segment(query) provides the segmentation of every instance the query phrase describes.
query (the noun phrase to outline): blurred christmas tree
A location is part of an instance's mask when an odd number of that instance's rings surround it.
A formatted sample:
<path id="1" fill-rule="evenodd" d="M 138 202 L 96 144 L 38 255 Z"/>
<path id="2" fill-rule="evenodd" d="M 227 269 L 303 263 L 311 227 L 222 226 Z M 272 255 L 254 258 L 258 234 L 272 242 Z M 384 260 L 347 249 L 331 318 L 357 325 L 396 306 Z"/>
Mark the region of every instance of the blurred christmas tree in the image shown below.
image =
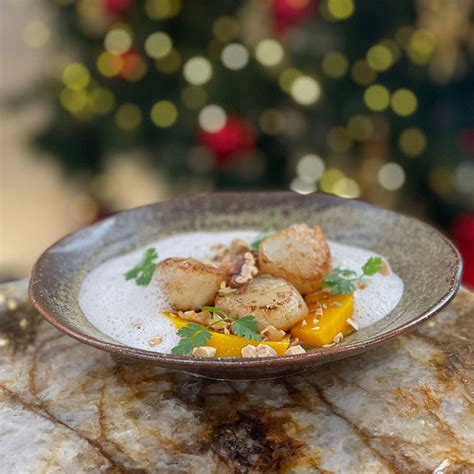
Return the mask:
<path id="1" fill-rule="evenodd" d="M 472 208 L 474 200 L 474 76 L 473 71 L 474 31 L 472 2 L 465 0 L 379 0 L 375 2 L 348 0 L 226 0 L 214 1 L 146 0 L 50 0 L 62 56 L 60 71 L 47 89 L 55 109 L 51 120 L 36 141 L 55 155 L 69 171 L 86 170 L 91 178 L 100 173 L 106 157 L 118 150 L 137 148 L 149 151 L 156 163 L 173 181 L 176 192 L 227 189 L 290 187 L 297 192 L 308 193 L 318 189 L 345 197 L 359 197 L 379 205 L 427 214 L 445 222 L 456 214 Z M 93 192 L 99 194 L 96 179 Z"/>

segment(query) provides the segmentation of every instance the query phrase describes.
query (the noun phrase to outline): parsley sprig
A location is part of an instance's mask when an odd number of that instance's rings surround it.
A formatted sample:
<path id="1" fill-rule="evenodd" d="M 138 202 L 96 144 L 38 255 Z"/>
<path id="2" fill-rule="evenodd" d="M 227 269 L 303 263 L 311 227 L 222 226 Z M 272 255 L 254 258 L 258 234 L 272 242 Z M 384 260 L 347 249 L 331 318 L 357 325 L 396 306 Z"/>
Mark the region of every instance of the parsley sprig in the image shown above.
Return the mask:
<path id="1" fill-rule="evenodd" d="M 172 354 L 177 355 L 187 355 L 191 354 L 194 348 L 206 345 L 212 336 L 210 330 L 215 323 L 226 322 L 231 323 L 230 329 L 235 335 L 250 339 L 257 341 L 261 341 L 262 339 L 257 332 L 257 328 L 258 324 L 255 316 L 251 315 L 244 316 L 238 319 L 227 315 L 224 311 L 218 308 L 210 306 L 201 306 L 201 311 L 213 312 L 220 315 L 221 319 L 212 322 L 206 326 L 195 323 L 190 323 L 178 330 L 177 334 L 180 338 L 179 344 L 172 349 Z"/>
<path id="2" fill-rule="evenodd" d="M 158 258 L 158 253 L 154 248 L 150 248 L 146 250 L 146 251 L 140 262 L 130 270 L 124 274 L 126 280 L 135 280 L 137 285 L 143 286 L 147 286 L 150 282 L 152 278 L 155 271 L 156 266 L 155 259 Z"/>
<path id="3" fill-rule="evenodd" d="M 334 268 L 331 273 L 324 278 L 322 286 L 324 288 L 329 288 L 333 294 L 350 294 L 356 290 L 356 285 L 362 278 L 375 275 L 376 273 L 380 272 L 382 265 L 382 259 L 379 257 L 370 257 L 366 262 L 361 269 L 362 273 L 359 275 L 355 272 L 351 270 L 338 268 Z"/>

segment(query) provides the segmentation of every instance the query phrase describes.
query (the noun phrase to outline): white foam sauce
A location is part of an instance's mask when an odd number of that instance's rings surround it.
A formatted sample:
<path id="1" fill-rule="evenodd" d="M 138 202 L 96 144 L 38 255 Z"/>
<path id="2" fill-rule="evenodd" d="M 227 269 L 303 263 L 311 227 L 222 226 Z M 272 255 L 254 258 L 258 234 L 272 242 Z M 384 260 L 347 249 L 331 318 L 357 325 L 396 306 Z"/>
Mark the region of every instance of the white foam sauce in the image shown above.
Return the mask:
<path id="1" fill-rule="evenodd" d="M 100 265 L 88 274 L 82 284 L 79 297 L 79 304 L 86 318 L 99 330 L 122 343 L 133 347 L 167 353 L 178 343 L 175 327 L 161 312 L 168 309 L 165 297 L 153 282 L 148 287 L 139 286 L 133 281 L 125 281 L 124 274 L 134 266 L 142 258 L 144 248 L 110 260 Z M 355 310 L 352 318 L 361 328 L 366 327 L 381 319 L 396 307 L 401 298 L 403 291 L 403 282 L 394 272 L 386 276 L 378 274 L 366 279 L 367 287 L 354 293 Z M 217 243 L 228 245 L 235 238 L 242 238 L 251 242 L 258 233 L 254 231 L 233 231 L 215 233 L 197 232 L 175 235 L 147 245 L 146 248 L 153 247 L 157 250 L 160 260 L 172 257 L 191 257 L 202 259 L 209 257 L 211 245 Z M 373 252 L 356 247 L 329 242 L 333 260 L 333 267 L 347 268 L 359 273 L 361 267 L 369 257 L 377 255 Z M 158 346 L 151 347 L 148 341 L 159 335 L 164 339 Z"/>

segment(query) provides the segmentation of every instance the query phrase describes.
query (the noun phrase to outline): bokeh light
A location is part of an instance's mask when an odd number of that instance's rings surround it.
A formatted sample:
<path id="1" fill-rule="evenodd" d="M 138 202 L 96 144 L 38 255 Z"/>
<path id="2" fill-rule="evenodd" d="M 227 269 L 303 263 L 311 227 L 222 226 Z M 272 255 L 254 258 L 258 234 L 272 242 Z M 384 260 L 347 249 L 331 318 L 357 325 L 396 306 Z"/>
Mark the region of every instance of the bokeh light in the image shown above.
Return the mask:
<path id="1" fill-rule="evenodd" d="M 442 166 L 434 167 L 430 172 L 428 180 L 430 188 L 436 193 L 442 195 L 446 195 L 450 194 L 453 190 L 455 186 L 455 179 L 454 175 L 451 170 L 446 167 Z"/>
<path id="2" fill-rule="evenodd" d="M 364 94 L 364 101 L 367 107 L 372 110 L 377 111 L 381 111 L 387 108 L 390 102 L 390 95 L 388 90 L 386 87 L 379 84 L 374 84 L 367 88 Z"/>
<path id="3" fill-rule="evenodd" d="M 308 106 L 313 104 L 320 98 L 321 90 L 319 84 L 315 79 L 309 76 L 304 75 L 299 77 L 294 80 L 291 86 L 291 95 L 296 102 L 302 105 Z"/>
<path id="4" fill-rule="evenodd" d="M 392 96 L 391 101 L 391 106 L 395 113 L 401 116 L 406 116 L 410 115 L 416 111 L 418 104 L 417 98 L 413 92 L 407 89 L 402 88 L 395 91 Z"/>
<path id="5" fill-rule="evenodd" d="M 336 182 L 345 177 L 343 172 L 341 170 L 334 168 L 330 168 L 325 171 L 320 180 L 320 186 L 321 190 L 328 193 L 332 193 Z"/>
<path id="6" fill-rule="evenodd" d="M 395 191 L 402 187 L 405 181 L 405 173 L 402 167 L 396 163 L 392 162 L 383 164 L 378 173 L 378 180 L 382 187 L 390 191 Z"/>
<path id="7" fill-rule="evenodd" d="M 464 161 L 458 165 L 455 171 L 455 177 L 458 190 L 463 193 L 468 194 L 474 194 L 474 163 L 472 162 Z"/>
<path id="8" fill-rule="evenodd" d="M 279 80 L 279 84 L 282 90 L 290 94 L 292 83 L 299 77 L 303 75 L 302 72 L 294 68 L 287 68 L 280 73 Z"/>
<path id="9" fill-rule="evenodd" d="M 322 68 L 326 75 L 332 78 L 339 78 L 344 76 L 347 72 L 349 68 L 349 63 L 345 55 L 340 52 L 335 51 L 328 53 L 323 57 Z"/>
<path id="10" fill-rule="evenodd" d="M 255 55 L 257 60 L 263 65 L 268 67 L 272 67 L 278 65 L 282 61 L 284 56 L 284 52 L 283 48 L 279 42 L 273 39 L 264 39 L 257 44 L 255 51 Z"/>
<path id="11" fill-rule="evenodd" d="M 164 74 L 173 74 L 179 71 L 182 62 L 180 53 L 174 49 L 167 55 L 163 58 L 155 60 L 155 65 L 158 71 Z"/>
<path id="12" fill-rule="evenodd" d="M 78 113 L 82 111 L 86 105 L 87 101 L 87 94 L 82 90 L 73 90 L 66 88 L 61 91 L 59 98 L 61 105 L 67 110 L 71 113 Z"/>
<path id="13" fill-rule="evenodd" d="M 327 8 L 330 15 L 335 19 L 339 20 L 343 20 L 348 18 L 354 13 L 355 7 L 353 0 L 328 0 L 327 4 Z"/>
<path id="14" fill-rule="evenodd" d="M 123 56 L 123 65 L 121 71 L 121 75 L 127 80 L 131 82 L 136 82 L 141 80 L 146 74 L 148 70 L 148 66 L 146 62 L 142 56 L 136 53 L 130 53 Z"/>
<path id="15" fill-rule="evenodd" d="M 387 46 L 381 44 L 377 44 L 369 49 L 366 57 L 368 65 L 373 69 L 377 71 L 384 71 L 390 68 L 394 62 L 394 58 L 390 50 Z"/>
<path id="16" fill-rule="evenodd" d="M 145 44 L 145 50 L 150 57 L 157 59 L 163 58 L 171 52 L 172 48 L 172 41 L 169 35 L 163 32 L 156 32 L 147 37 Z"/>
<path id="17" fill-rule="evenodd" d="M 121 57 L 110 53 L 106 51 L 99 55 L 96 65 L 98 70 L 103 76 L 107 77 L 111 77 L 115 76 L 119 73 L 123 66 L 123 61 Z"/>
<path id="18" fill-rule="evenodd" d="M 235 18 L 228 16 L 221 16 L 214 21 L 213 26 L 213 32 L 216 38 L 222 42 L 226 43 L 233 40 L 238 37 L 239 33 L 239 25 Z"/>
<path id="19" fill-rule="evenodd" d="M 111 53 L 116 54 L 122 54 L 128 51 L 132 44 L 132 39 L 130 33 L 124 29 L 120 28 L 116 28 L 109 31 L 105 37 L 104 42 L 104 48 Z"/>
<path id="20" fill-rule="evenodd" d="M 208 96 L 207 92 L 203 87 L 197 86 L 187 86 L 182 90 L 181 94 L 181 98 L 183 102 L 186 107 L 192 110 L 197 110 L 204 106 L 207 100 Z"/>
<path id="21" fill-rule="evenodd" d="M 50 28 L 44 23 L 40 21 L 33 21 L 28 23 L 25 27 L 23 31 L 23 39 L 26 45 L 30 47 L 35 49 L 43 47 L 47 43 L 50 38 L 51 34 Z"/>
<path id="22" fill-rule="evenodd" d="M 64 83 L 69 89 L 78 91 L 85 88 L 89 84 L 90 80 L 90 73 L 86 67 L 79 63 L 74 63 L 67 65 L 63 72 L 62 77 Z"/>
<path id="23" fill-rule="evenodd" d="M 199 114 L 198 121 L 201 128 L 205 131 L 210 133 L 214 133 L 219 131 L 225 126 L 227 118 L 225 112 L 223 108 L 217 105 L 209 105 L 204 107 Z"/>
<path id="24" fill-rule="evenodd" d="M 247 65 L 249 58 L 249 54 L 246 48 L 242 44 L 238 43 L 231 43 L 225 47 L 222 51 L 221 58 L 223 64 L 228 68 L 232 70 L 239 70 L 243 68 Z"/>
<path id="25" fill-rule="evenodd" d="M 178 112 L 175 106 L 172 102 L 166 100 L 162 100 L 155 103 L 151 110 L 151 120 L 157 127 L 164 128 L 170 127 L 172 125 L 176 122 L 178 116 Z"/>
<path id="26" fill-rule="evenodd" d="M 436 39 L 431 31 L 424 29 L 418 29 L 410 36 L 407 47 L 408 56 L 413 63 L 419 65 L 427 64 L 431 58 L 436 48 Z"/>
<path id="27" fill-rule="evenodd" d="M 195 56 L 187 61 L 184 65 L 183 70 L 183 74 L 185 78 L 190 84 L 197 85 L 202 85 L 209 81 L 212 75 L 212 67 L 210 62 L 207 58 L 200 56 Z"/>
<path id="28" fill-rule="evenodd" d="M 325 164 L 322 158 L 315 154 L 308 154 L 301 157 L 297 164 L 296 170 L 299 180 L 309 183 L 315 183 L 320 179 L 323 174 L 325 170 Z"/>
<path id="29" fill-rule="evenodd" d="M 377 77 L 377 73 L 368 65 L 367 61 L 363 59 L 359 59 L 352 65 L 350 73 L 351 73 L 351 77 L 356 84 L 361 85 L 367 85 L 373 82 Z"/>
<path id="30" fill-rule="evenodd" d="M 181 0 L 146 0 L 144 8 L 147 15 L 152 19 L 158 20 L 162 20 L 174 17 L 180 12 L 182 6 L 181 4 Z"/>
<path id="31" fill-rule="evenodd" d="M 308 182 L 303 180 L 299 177 L 296 177 L 291 181 L 290 185 L 290 189 L 299 194 L 303 194 L 304 195 L 309 194 L 316 191 L 317 187 L 315 182 Z"/>
<path id="32" fill-rule="evenodd" d="M 327 136 L 327 141 L 329 148 L 333 151 L 337 153 L 342 153 L 346 152 L 351 148 L 352 142 L 350 137 L 345 128 L 341 126 L 337 126 L 332 128 L 329 132 Z"/>
<path id="33" fill-rule="evenodd" d="M 115 104 L 115 100 L 114 96 L 110 90 L 101 87 L 97 87 L 90 93 L 89 98 L 90 106 L 93 112 L 100 115 L 105 115 L 109 113 L 113 110 Z"/>
<path id="34" fill-rule="evenodd" d="M 347 125 L 347 129 L 350 137 L 358 141 L 362 141 L 366 140 L 372 136 L 374 129 L 373 122 L 368 117 L 358 114 L 350 118 Z"/>
<path id="35" fill-rule="evenodd" d="M 141 111 L 138 106 L 132 103 L 125 103 L 120 106 L 117 110 L 115 114 L 115 122 L 118 128 L 124 131 L 130 132 L 136 129 L 140 126 L 142 119 L 142 115 Z"/>
<path id="36" fill-rule="evenodd" d="M 415 157 L 421 154 L 425 151 L 427 144 L 427 140 L 426 136 L 424 132 L 418 128 L 414 127 L 410 127 L 405 130 L 400 134 L 399 139 L 399 147 L 402 152 L 407 156 L 411 157 Z"/>
<path id="37" fill-rule="evenodd" d="M 259 126 L 263 132 L 269 135 L 276 135 L 282 131 L 284 121 L 283 114 L 279 111 L 275 109 L 267 109 L 260 114 L 259 119 Z"/>
<path id="38" fill-rule="evenodd" d="M 333 185 L 332 192 L 337 195 L 344 198 L 351 199 L 358 198 L 360 195 L 360 188 L 357 182 L 350 178 L 344 177 L 337 180 Z"/>

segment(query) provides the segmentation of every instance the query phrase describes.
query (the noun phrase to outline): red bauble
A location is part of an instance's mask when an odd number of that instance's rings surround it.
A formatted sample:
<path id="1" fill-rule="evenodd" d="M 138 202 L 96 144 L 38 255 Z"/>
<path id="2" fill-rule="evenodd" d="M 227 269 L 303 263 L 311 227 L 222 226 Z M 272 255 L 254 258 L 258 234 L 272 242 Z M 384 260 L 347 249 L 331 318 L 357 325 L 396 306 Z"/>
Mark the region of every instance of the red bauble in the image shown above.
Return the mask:
<path id="1" fill-rule="evenodd" d="M 289 27 L 306 20 L 312 16 L 316 9 L 316 0 L 272 0 L 271 7 L 272 12 L 275 19 L 276 28 L 278 32 L 284 32 Z"/>
<path id="2" fill-rule="evenodd" d="M 103 0 L 106 8 L 110 13 L 117 14 L 122 14 L 128 10 L 131 5 L 132 1 L 133 0 Z"/>
<path id="3" fill-rule="evenodd" d="M 246 151 L 253 149 L 255 144 L 255 131 L 252 125 L 244 119 L 234 116 L 228 116 L 225 124 L 223 128 L 216 132 L 209 132 L 201 131 L 200 136 L 200 142 L 213 151 L 216 157 L 217 167 L 224 168 L 234 165 L 238 159 L 238 155 Z"/>
<path id="4" fill-rule="evenodd" d="M 453 222 L 453 236 L 456 244 L 462 256 L 464 268 L 463 277 L 463 284 L 474 290 L 474 213 L 466 213 L 457 216 Z"/>

